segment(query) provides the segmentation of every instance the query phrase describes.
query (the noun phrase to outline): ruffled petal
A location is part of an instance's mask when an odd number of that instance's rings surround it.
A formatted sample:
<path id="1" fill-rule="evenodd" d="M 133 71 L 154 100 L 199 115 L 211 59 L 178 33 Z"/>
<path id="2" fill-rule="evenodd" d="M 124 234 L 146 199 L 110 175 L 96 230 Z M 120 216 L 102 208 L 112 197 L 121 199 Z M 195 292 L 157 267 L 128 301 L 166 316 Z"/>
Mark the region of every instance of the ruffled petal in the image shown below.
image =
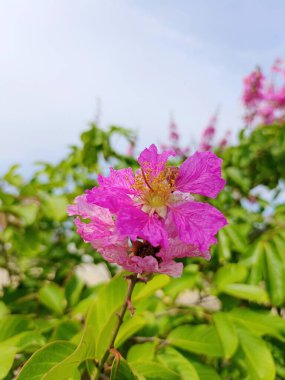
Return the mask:
<path id="1" fill-rule="evenodd" d="M 172 260 L 164 262 L 163 262 L 159 264 L 159 273 L 166 274 L 173 277 L 180 277 L 182 273 L 183 269 L 183 265 L 182 263 L 178 263 Z"/>
<path id="2" fill-rule="evenodd" d="M 94 204 L 88 202 L 87 200 L 87 196 L 88 195 L 84 194 L 83 195 L 77 196 L 74 201 L 74 204 L 67 207 L 67 212 L 69 216 L 72 216 L 77 215 L 82 217 L 86 219 L 88 218 L 89 219 L 96 218 L 108 223 L 112 223 L 112 216 L 109 210 L 105 209 Z"/>
<path id="3" fill-rule="evenodd" d="M 209 204 L 191 201 L 193 202 L 187 202 L 171 206 L 171 216 L 176 227 L 180 240 L 186 243 L 191 244 L 196 247 L 202 252 L 207 252 L 212 244 L 216 244 L 216 239 L 214 235 L 225 225 L 227 224 L 227 220 L 221 212 Z"/>
<path id="4" fill-rule="evenodd" d="M 142 211 L 138 208 L 132 206 L 121 210 L 118 215 L 117 222 L 116 224 L 119 232 L 124 236 L 129 236 L 131 240 L 135 240 L 139 238 L 146 240 L 153 246 L 156 247 L 158 246 L 167 247 L 168 243 L 168 237 L 164 227 L 164 222 L 155 214 L 151 215 Z"/>
<path id="5" fill-rule="evenodd" d="M 167 249 L 160 249 L 162 250 L 156 255 L 164 260 L 169 260 L 177 258 L 194 257 L 202 257 L 206 259 L 207 260 L 209 260 L 211 256 L 209 251 L 205 251 L 205 252 L 200 251 L 198 247 L 193 245 L 194 244 L 185 243 L 178 238 L 174 238 L 176 239 L 170 239 L 169 241 L 169 245 Z"/>
<path id="6" fill-rule="evenodd" d="M 98 176 L 98 182 L 100 187 L 110 189 L 110 188 L 119 189 L 123 189 L 130 193 L 132 193 L 135 191 L 132 186 L 133 186 L 134 182 L 134 175 L 132 169 L 130 168 L 115 170 L 112 168 L 110 168 L 110 173 L 109 177 L 105 177 L 100 174 Z"/>
<path id="7" fill-rule="evenodd" d="M 128 265 L 129 269 L 128 270 L 134 271 L 137 273 L 144 273 L 142 272 L 148 273 L 159 272 L 158 261 L 152 256 L 141 257 L 137 256 L 132 256 L 134 257 L 131 257 L 127 265 Z M 126 266 L 125 267 L 127 270 Z"/>
<path id="8" fill-rule="evenodd" d="M 88 202 L 95 205 L 108 209 L 111 212 L 116 214 L 118 212 L 123 208 L 127 208 L 133 206 L 133 201 L 131 197 L 122 189 L 108 188 L 103 188 L 95 187 L 91 190 L 86 190 L 87 198 Z"/>
<path id="9" fill-rule="evenodd" d="M 130 270 L 127 263 L 129 262 L 128 247 L 127 241 L 123 242 L 120 243 L 122 244 L 115 244 L 104 247 L 100 247 L 97 249 L 98 251 L 102 256 L 105 260 L 111 263 L 114 263 L 123 267 L 127 270 Z"/>
<path id="10" fill-rule="evenodd" d="M 226 182 L 221 176 L 221 171 L 222 159 L 219 158 L 213 153 L 209 151 L 207 152 L 197 152 L 193 155 L 184 161 L 180 168 L 178 176 L 175 182 L 176 191 L 187 192 L 204 195 L 213 198 L 215 198 L 224 187 Z"/>
<path id="11" fill-rule="evenodd" d="M 150 147 L 143 150 L 138 159 L 138 163 L 139 163 L 144 172 L 146 172 L 150 173 L 152 177 L 156 177 L 164 168 L 165 165 L 167 161 L 170 156 L 175 156 L 175 152 L 172 150 L 162 152 L 164 153 L 159 154 L 157 148 L 153 143 Z"/>

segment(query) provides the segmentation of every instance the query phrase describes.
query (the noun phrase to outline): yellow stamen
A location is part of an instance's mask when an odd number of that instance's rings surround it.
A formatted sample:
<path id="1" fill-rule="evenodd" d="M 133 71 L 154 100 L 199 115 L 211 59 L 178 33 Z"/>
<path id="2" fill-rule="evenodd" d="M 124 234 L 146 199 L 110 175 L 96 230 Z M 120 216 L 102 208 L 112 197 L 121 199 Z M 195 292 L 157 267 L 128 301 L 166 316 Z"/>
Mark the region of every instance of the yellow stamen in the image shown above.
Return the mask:
<path id="1" fill-rule="evenodd" d="M 140 193 L 138 201 L 143 204 L 143 211 L 151 213 L 155 212 L 162 217 L 166 217 L 167 205 L 171 197 L 172 192 L 175 190 L 175 180 L 178 174 L 177 168 L 171 167 L 167 167 L 156 176 L 154 178 L 151 168 L 147 168 L 146 171 L 142 170 L 136 174 L 135 178 L 135 182 L 133 186 Z"/>

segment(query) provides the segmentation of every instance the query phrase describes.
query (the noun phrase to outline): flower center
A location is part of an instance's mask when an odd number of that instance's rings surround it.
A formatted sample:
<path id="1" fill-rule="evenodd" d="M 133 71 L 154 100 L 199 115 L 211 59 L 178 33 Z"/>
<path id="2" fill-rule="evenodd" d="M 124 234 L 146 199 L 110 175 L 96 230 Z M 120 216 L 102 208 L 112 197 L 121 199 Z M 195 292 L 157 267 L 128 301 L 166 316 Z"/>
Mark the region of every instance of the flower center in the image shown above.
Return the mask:
<path id="1" fill-rule="evenodd" d="M 173 167 L 167 167 L 156 176 L 153 176 L 152 170 L 148 169 L 144 171 L 138 172 L 135 177 L 135 183 L 133 187 L 140 192 L 139 198 L 139 202 L 143 204 L 142 210 L 149 213 L 153 213 L 155 212 L 162 217 L 166 217 L 167 205 L 171 197 L 171 195 L 175 189 L 175 180 L 178 174 L 179 168 Z"/>

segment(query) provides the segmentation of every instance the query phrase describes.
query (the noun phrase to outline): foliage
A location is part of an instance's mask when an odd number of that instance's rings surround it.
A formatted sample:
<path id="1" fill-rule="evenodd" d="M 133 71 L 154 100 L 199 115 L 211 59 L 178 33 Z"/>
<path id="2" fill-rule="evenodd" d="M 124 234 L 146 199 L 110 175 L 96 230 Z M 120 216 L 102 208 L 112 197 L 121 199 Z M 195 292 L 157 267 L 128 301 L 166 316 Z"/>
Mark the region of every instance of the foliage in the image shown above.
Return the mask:
<path id="1" fill-rule="evenodd" d="M 238 379 L 256 380 L 285 379 L 285 322 L 284 318 L 285 290 L 285 217 L 284 192 L 285 126 L 273 125 L 258 127 L 252 131 L 242 130 L 235 145 L 216 152 L 224 159 L 224 175 L 227 180 L 227 187 L 213 203 L 227 215 L 229 225 L 219 233 L 218 243 L 209 262 L 201 259 L 183 259 L 185 269 L 181 278 L 172 279 L 164 275 L 156 275 L 146 284 L 138 283 L 133 294 L 134 317 L 127 313 L 115 343 L 114 360 L 106 365 L 107 378 L 121 380 L 129 379 L 148 380 L 171 379 L 200 380 Z M 96 364 L 102 358 L 110 340 L 110 335 L 126 292 L 125 274 L 118 274 L 115 266 L 107 265 L 113 279 L 104 285 L 88 286 L 77 274 L 76 268 L 88 258 L 97 264 L 101 261 L 100 256 L 80 239 L 75 233 L 72 221 L 66 217 L 66 205 L 78 194 L 94 185 L 98 173 L 106 170 L 109 165 L 120 167 L 136 165 L 133 159 L 117 152 L 112 146 L 114 133 L 133 144 L 132 133 L 115 126 L 104 132 L 93 124 L 81 137 L 82 145 L 73 147 L 67 157 L 56 166 L 44 162 L 30 180 L 24 180 L 13 166 L 1 179 L 0 192 L 0 266 L 8 271 L 10 281 L 3 289 L 0 304 L 0 379 L 39 380 L 96 379 Z"/>

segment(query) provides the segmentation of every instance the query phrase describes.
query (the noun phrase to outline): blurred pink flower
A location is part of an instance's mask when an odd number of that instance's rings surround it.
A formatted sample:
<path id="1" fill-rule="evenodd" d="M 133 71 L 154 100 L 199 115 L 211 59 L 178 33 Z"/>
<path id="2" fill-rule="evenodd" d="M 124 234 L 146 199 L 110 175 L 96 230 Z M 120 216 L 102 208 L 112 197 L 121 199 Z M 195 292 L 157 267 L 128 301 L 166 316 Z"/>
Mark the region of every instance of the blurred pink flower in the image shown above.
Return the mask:
<path id="1" fill-rule="evenodd" d="M 79 215 L 83 219 L 89 219 L 89 223 L 85 223 L 79 218 L 75 219 L 77 230 L 84 240 L 98 250 L 107 261 L 119 264 L 126 269 L 136 273 L 151 272 L 165 273 L 174 276 L 179 276 L 183 268 L 182 263 L 174 262 L 175 258 L 201 256 L 209 260 L 210 256 L 209 250 L 212 244 L 216 243 L 215 233 L 227 223 L 225 218 L 221 212 L 209 204 L 195 201 L 192 194 L 200 194 L 204 196 L 215 198 L 225 185 L 225 181 L 221 176 L 221 159 L 211 152 L 198 152 L 186 159 L 180 167 L 166 165 L 168 158 L 176 154 L 172 151 L 167 151 L 159 154 L 155 145 L 151 145 L 142 152 L 138 160 L 141 168 L 134 173 L 130 168 L 117 170 L 111 169 L 109 177 L 98 176 L 99 186 L 87 191 L 85 195 L 76 198 L 74 205 L 69 206 L 68 211 L 69 215 Z"/>
<path id="2" fill-rule="evenodd" d="M 244 78 L 244 88 L 243 97 L 242 95 L 243 102 L 246 107 L 250 107 L 254 106 L 262 100 L 264 96 L 263 90 L 264 80 L 265 78 L 260 68 L 257 68 L 257 69 Z"/>
<path id="3" fill-rule="evenodd" d="M 180 135 L 178 131 L 178 127 L 174 120 L 171 118 L 169 125 L 169 144 L 161 144 L 159 148 L 163 151 L 171 150 L 176 153 L 175 154 L 178 159 L 183 159 L 189 154 L 190 150 L 188 147 L 184 148 L 183 149 L 180 145 Z"/>
<path id="4" fill-rule="evenodd" d="M 204 130 L 203 130 L 200 143 L 198 149 L 198 151 L 203 152 L 209 151 L 212 149 L 213 145 L 213 140 L 215 136 L 216 132 L 216 126 L 218 118 L 217 111 L 210 119 L 208 124 Z"/>
<path id="5" fill-rule="evenodd" d="M 275 121 L 282 120 L 284 119 L 285 107 L 285 84 L 280 85 L 280 78 L 284 81 L 285 75 L 285 69 L 282 61 L 279 57 L 275 62 L 272 67 L 271 71 L 274 76 L 270 81 L 267 80 L 259 68 L 250 74 L 244 81 L 244 89 L 242 98 L 246 109 L 244 119 L 247 124 L 257 123 L 270 124 Z M 277 82 L 272 79 L 279 79 Z"/>

